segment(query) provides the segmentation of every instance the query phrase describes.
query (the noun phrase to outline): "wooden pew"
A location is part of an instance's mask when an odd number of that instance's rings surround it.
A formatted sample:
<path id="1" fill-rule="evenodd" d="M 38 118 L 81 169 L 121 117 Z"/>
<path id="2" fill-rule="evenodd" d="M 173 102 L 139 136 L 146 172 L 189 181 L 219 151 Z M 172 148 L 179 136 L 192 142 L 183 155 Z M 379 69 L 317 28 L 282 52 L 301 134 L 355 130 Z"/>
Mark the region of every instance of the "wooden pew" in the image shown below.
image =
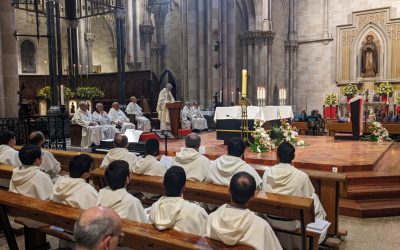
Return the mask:
<path id="1" fill-rule="evenodd" d="M 296 232 L 301 235 L 305 240 L 306 226 L 315 220 L 313 199 L 283 195 L 267 193 L 258 190 L 255 198 L 249 203 L 249 209 L 255 212 L 277 216 L 294 220 L 300 220 L 302 229 Z M 218 205 L 222 205 L 230 202 L 230 196 L 228 192 L 228 187 L 208 183 L 189 181 L 187 180 L 184 193 L 184 199 Z M 163 177 L 155 176 L 150 176 L 131 174 L 131 181 L 127 189 L 163 195 L 164 193 L 163 182 Z M 104 178 L 105 169 L 97 168 L 90 173 L 96 188 L 100 189 L 106 186 L 105 177 Z M 307 232 L 307 237 L 311 238 L 310 243 L 310 249 L 318 249 L 318 244 L 319 234 Z"/>
<path id="2" fill-rule="evenodd" d="M 327 128 L 329 131 L 329 136 L 334 136 L 335 132 L 339 132 L 340 133 L 344 132 L 347 133 L 351 133 L 352 131 L 352 122 L 342 123 L 335 122 L 331 122 L 327 124 Z M 390 122 L 381 122 L 382 126 L 387 129 L 390 135 L 399 135 L 400 133 L 400 123 Z M 367 122 L 366 127 L 364 130 L 367 134 L 372 132 L 371 127 L 371 123 Z"/>
<path id="3" fill-rule="evenodd" d="M 18 249 L 14 234 L 12 231 L 7 215 L 12 215 L 18 217 L 26 217 L 35 221 L 62 228 L 72 233 L 74 224 L 83 210 L 52 202 L 36 199 L 5 191 L 0 191 L 0 214 L 1 224 L 5 230 L 6 238 L 11 250 Z M 173 230 L 159 231 L 151 225 L 123 219 L 122 222 L 122 231 L 125 235 L 122 246 L 137 249 L 240 249 L 246 250 L 252 248 L 245 246 L 226 247 L 222 242 L 194 235 Z M 45 232 L 51 232 L 50 230 Z"/>
<path id="4" fill-rule="evenodd" d="M 308 134 L 308 123 L 306 122 L 292 122 L 291 125 L 297 129 L 298 129 L 298 131 L 300 135 L 304 135 Z"/>
<path id="5" fill-rule="evenodd" d="M 347 178 L 346 174 L 341 173 L 337 173 L 322 171 L 302 169 L 301 170 L 308 174 L 310 178 L 324 208 L 327 214 L 327 221 L 332 222 L 328 230 L 328 235 L 336 237 L 337 236 L 343 236 L 347 235 L 346 230 L 340 231 L 339 226 L 339 202 L 341 190 L 344 186 Z M 264 172 L 267 167 L 262 165 L 252 165 L 262 178 Z"/>

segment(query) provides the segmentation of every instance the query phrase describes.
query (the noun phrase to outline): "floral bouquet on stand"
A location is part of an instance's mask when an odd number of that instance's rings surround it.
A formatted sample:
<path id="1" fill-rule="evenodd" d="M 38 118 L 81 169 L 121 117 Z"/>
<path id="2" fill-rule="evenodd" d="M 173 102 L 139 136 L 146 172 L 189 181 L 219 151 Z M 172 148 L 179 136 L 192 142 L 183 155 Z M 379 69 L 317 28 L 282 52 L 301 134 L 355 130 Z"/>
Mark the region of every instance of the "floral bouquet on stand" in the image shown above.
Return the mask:
<path id="1" fill-rule="evenodd" d="M 328 106 L 337 105 L 338 101 L 337 94 L 332 93 L 330 94 L 326 94 L 324 98 L 324 105 Z"/>
<path id="2" fill-rule="evenodd" d="M 281 125 L 278 127 L 274 127 L 273 129 L 274 137 L 275 137 L 274 141 L 275 145 L 278 145 L 283 142 L 288 142 L 295 146 L 303 146 L 305 145 L 304 141 L 298 138 L 298 134 L 292 127 L 289 122 L 285 119 L 281 120 Z"/>
<path id="3" fill-rule="evenodd" d="M 38 91 L 37 97 L 45 99 L 49 101 L 51 93 L 50 86 L 46 86 L 42 88 Z M 75 94 L 70 88 L 66 87 L 64 87 L 64 96 L 67 100 L 72 98 L 76 95 Z"/>
<path id="4" fill-rule="evenodd" d="M 369 140 L 373 142 L 376 142 L 381 143 L 385 141 L 391 141 L 390 137 L 389 139 L 389 134 L 386 128 L 383 127 L 381 123 L 376 121 L 374 116 L 371 117 L 371 129 L 372 131 L 370 137 L 369 135 Z"/>
<path id="5" fill-rule="evenodd" d="M 388 95 L 391 95 L 393 92 L 393 87 L 391 83 L 387 82 L 385 82 L 381 83 L 377 88 L 377 91 L 376 91 L 378 95 L 389 97 Z"/>
<path id="6" fill-rule="evenodd" d="M 261 122 L 260 121 L 256 121 L 254 125 L 255 131 L 251 133 L 254 140 L 250 145 L 250 150 L 251 152 L 260 153 L 267 152 L 271 151 L 275 149 L 275 145 L 273 141 L 271 139 L 269 133 L 269 131 L 265 131 L 265 129 L 261 126 Z"/>
<path id="7" fill-rule="evenodd" d="M 350 83 L 348 84 L 347 85 L 343 87 L 342 92 L 343 95 L 349 97 L 354 97 L 354 95 L 356 95 L 358 91 L 358 87 L 357 86 Z"/>

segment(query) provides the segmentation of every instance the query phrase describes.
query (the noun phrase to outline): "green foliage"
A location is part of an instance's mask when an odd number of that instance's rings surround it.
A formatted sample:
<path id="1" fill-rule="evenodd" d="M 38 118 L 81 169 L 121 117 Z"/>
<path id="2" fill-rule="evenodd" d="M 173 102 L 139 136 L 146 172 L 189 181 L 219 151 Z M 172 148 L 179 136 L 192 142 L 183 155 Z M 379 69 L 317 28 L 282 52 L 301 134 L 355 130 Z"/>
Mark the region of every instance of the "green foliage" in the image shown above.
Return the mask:
<path id="1" fill-rule="evenodd" d="M 104 96 L 104 92 L 100 89 L 96 87 L 78 87 L 76 90 L 76 97 L 83 99 L 90 99 L 103 98 Z"/>
<path id="2" fill-rule="evenodd" d="M 382 96 L 386 96 L 387 94 L 391 95 L 393 92 L 393 87 L 391 83 L 387 82 L 384 82 L 380 84 L 377 89 L 377 93 Z"/>
<path id="3" fill-rule="evenodd" d="M 51 92 L 50 90 L 50 86 L 45 86 L 39 90 L 38 94 L 37 94 L 39 98 L 48 99 L 46 100 L 50 99 Z M 65 99 L 69 99 L 74 98 L 74 93 L 70 88 L 66 87 L 64 87 L 64 97 Z"/>
<path id="4" fill-rule="evenodd" d="M 355 85 L 350 83 L 345 86 L 344 86 L 342 90 L 342 94 L 346 96 L 353 97 L 356 93 L 357 95 L 358 89 L 359 88 Z"/>
<path id="5" fill-rule="evenodd" d="M 337 94 L 333 93 L 329 94 L 326 94 L 324 100 L 324 104 L 327 105 L 337 105 L 338 101 L 337 98 Z"/>

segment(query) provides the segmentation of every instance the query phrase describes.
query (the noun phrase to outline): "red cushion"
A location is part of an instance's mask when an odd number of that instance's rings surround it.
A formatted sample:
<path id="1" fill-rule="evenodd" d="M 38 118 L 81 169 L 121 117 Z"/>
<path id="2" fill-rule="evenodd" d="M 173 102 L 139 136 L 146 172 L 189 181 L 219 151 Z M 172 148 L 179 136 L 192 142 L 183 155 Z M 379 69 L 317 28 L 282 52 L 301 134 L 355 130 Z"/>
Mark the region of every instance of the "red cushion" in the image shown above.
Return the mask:
<path id="1" fill-rule="evenodd" d="M 147 142 L 146 141 L 153 138 L 159 140 L 159 138 L 155 133 L 151 132 L 146 132 L 148 133 L 142 133 L 139 139 L 139 141 Z"/>
<path id="2" fill-rule="evenodd" d="M 192 131 L 191 129 L 179 129 L 179 136 L 182 136 L 183 137 L 193 132 Z"/>

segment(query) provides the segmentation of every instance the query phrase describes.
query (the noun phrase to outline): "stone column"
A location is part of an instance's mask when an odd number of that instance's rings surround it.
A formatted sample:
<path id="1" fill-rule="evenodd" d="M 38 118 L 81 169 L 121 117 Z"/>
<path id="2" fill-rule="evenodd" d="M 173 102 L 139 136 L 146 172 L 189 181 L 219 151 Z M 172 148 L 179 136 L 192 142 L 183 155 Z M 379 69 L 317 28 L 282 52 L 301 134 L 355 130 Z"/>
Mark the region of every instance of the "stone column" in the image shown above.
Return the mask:
<path id="1" fill-rule="evenodd" d="M 154 33 L 154 28 L 151 24 L 147 25 L 143 24 L 145 25 L 140 25 L 140 33 L 142 38 L 143 38 L 145 50 L 144 57 L 144 69 L 149 70 L 150 70 L 150 66 L 151 64 L 150 60 L 151 56 L 151 51 L 150 49 L 152 37 Z"/>
<path id="2" fill-rule="evenodd" d="M 287 55 L 287 60 L 286 69 L 287 77 L 286 88 L 288 93 L 287 97 L 288 97 L 287 103 L 290 105 L 294 105 L 294 95 L 296 84 L 297 76 L 297 63 L 298 41 L 297 29 L 296 10 L 296 0 L 289 0 L 289 40 L 285 42 L 285 47 Z"/>
<path id="3" fill-rule="evenodd" d="M 206 14 L 205 5 L 205 0 L 199 0 L 198 3 L 198 43 L 199 51 L 198 49 L 199 57 L 198 77 L 199 87 L 199 93 L 198 97 L 199 98 L 194 101 L 201 102 L 200 105 L 204 105 L 206 100 L 206 78 L 207 74 L 206 69 L 206 55 L 205 50 L 206 52 L 205 35 L 205 12 Z"/>
<path id="4" fill-rule="evenodd" d="M 82 74 L 86 73 L 86 65 L 88 65 L 88 60 L 87 56 L 88 52 L 87 53 L 86 39 L 85 41 L 86 37 L 87 27 L 84 26 L 88 26 L 87 25 L 85 21 L 81 19 L 80 21 L 79 19 L 79 39 L 78 37 L 79 43 L 79 63 L 80 67 L 78 67 L 79 73 L 80 75 L 84 75 Z"/>
<path id="5" fill-rule="evenodd" d="M 87 61 L 87 73 L 92 73 L 93 67 L 93 59 L 92 52 L 93 46 L 95 39 L 96 35 L 92 33 L 85 33 L 84 35 L 85 45 L 86 43 Z M 86 68 L 86 65 L 84 65 L 84 68 Z"/>
<path id="6" fill-rule="evenodd" d="M 135 24 L 133 16 L 134 16 L 134 11 L 136 11 L 136 7 L 134 10 L 133 5 L 133 0 L 129 0 L 131 1 L 127 1 L 126 7 L 127 13 L 126 11 L 127 17 L 126 29 L 127 31 L 127 45 L 126 43 L 127 51 L 127 65 L 129 69 L 129 71 L 133 71 L 134 69 L 134 57 L 135 59 L 136 55 L 134 52 L 134 40 Z"/>
<path id="7" fill-rule="evenodd" d="M 329 39 L 329 0 L 324 0 L 324 11 L 323 28 L 323 39 Z"/>
<path id="8" fill-rule="evenodd" d="M 265 82 L 265 86 L 267 93 L 266 100 L 266 104 L 268 105 L 272 105 L 273 103 L 273 87 L 272 68 L 272 49 L 273 41 L 275 37 L 275 33 L 271 31 L 267 31 L 266 33 L 265 42 L 267 46 L 267 60 L 266 69 L 267 81 Z"/>
<path id="9" fill-rule="evenodd" d="M 77 29 L 79 21 L 77 20 L 67 20 L 68 49 L 68 69 L 70 82 L 69 83 L 71 88 L 73 89 L 77 87 L 77 83 L 76 81 L 78 74 L 78 54 L 77 33 Z"/>
<path id="10" fill-rule="evenodd" d="M 18 65 L 17 43 L 13 34 L 15 31 L 15 10 L 9 1 L 0 1 L 0 13 L 2 21 L 0 27 L 0 117 L 16 117 L 18 114 L 18 98 L 17 91 L 19 90 Z"/>

